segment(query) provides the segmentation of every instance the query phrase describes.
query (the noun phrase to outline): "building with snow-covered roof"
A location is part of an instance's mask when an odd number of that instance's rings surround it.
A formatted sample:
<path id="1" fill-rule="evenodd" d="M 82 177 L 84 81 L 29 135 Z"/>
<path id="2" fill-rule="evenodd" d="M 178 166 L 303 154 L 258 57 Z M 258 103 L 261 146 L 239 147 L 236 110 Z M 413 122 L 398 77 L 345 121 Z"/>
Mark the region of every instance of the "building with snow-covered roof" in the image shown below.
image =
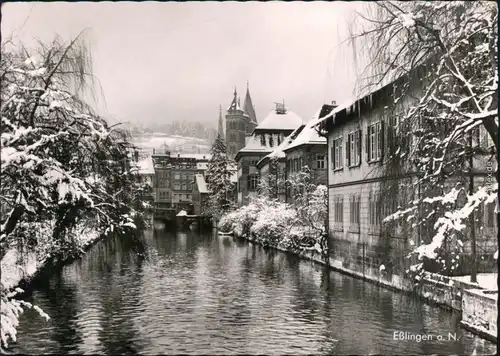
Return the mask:
<path id="1" fill-rule="evenodd" d="M 159 151 L 155 150 L 154 154 L 151 157 L 155 174 L 153 178 L 154 196 L 155 207 L 162 209 L 173 209 L 177 211 L 184 210 L 191 214 L 194 208 L 192 203 L 193 195 L 193 187 L 195 178 L 195 174 L 202 174 L 207 168 L 210 154 L 181 154 L 183 153 L 171 154 L 169 150 Z"/>
<path id="2" fill-rule="evenodd" d="M 286 201 L 286 197 L 285 182 L 287 177 L 286 166 L 286 157 L 284 149 L 293 142 L 296 137 L 301 133 L 305 126 L 302 124 L 289 135 L 283 141 L 277 148 L 257 162 L 256 166 L 259 171 L 261 182 L 264 181 L 268 190 L 268 194 L 284 202 Z"/>
<path id="3" fill-rule="evenodd" d="M 330 105 L 324 104 L 314 116 L 305 126 L 303 130 L 294 138 L 290 144 L 283 148 L 286 164 L 286 178 L 290 177 L 294 174 L 301 171 L 306 165 L 311 173 L 311 181 L 315 184 L 327 185 L 327 138 L 319 134 L 319 130 L 316 124 L 320 118 L 325 116 L 335 109 L 335 105 Z M 286 197 L 286 201 L 290 201 L 295 192 L 287 191 Z"/>
<path id="4" fill-rule="evenodd" d="M 422 143 L 418 135 L 424 126 L 423 120 L 406 121 L 402 119 L 414 104 L 418 103 L 422 85 L 427 73 L 416 71 L 402 78 L 356 97 L 353 101 L 340 106 L 325 115 L 320 114 L 316 124 L 327 137 L 328 149 L 328 228 L 330 252 L 330 261 L 349 270 L 375 278 L 383 278 L 390 283 L 401 281 L 408 276 L 405 272 L 415 262 L 405 257 L 417 246 L 429 244 L 436 232 L 434 225 L 439 215 L 434 214 L 436 208 L 442 209 L 442 205 L 422 204 L 411 219 L 383 222 L 384 218 L 405 208 L 412 201 L 421 198 L 420 177 L 424 174 L 418 171 L 415 160 L 410 158 L 416 144 Z M 433 256 L 436 246 L 422 252 L 424 270 L 446 274 L 469 274 L 473 268 L 478 272 L 496 272 L 496 264 L 492 256 L 498 248 L 496 241 L 498 230 L 493 203 L 474 213 L 475 226 L 466 226 L 460 232 L 463 239 L 460 249 L 461 264 L 445 271 Z M 436 188 L 437 196 L 462 184 L 464 177 L 461 172 L 449 172 L 444 185 Z M 486 180 L 485 170 L 481 171 L 480 163 L 476 162 L 471 172 L 467 166 L 466 186 L 472 181 L 475 186 L 482 186 Z M 473 145 L 485 149 L 491 145 L 481 131 L 477 131 L 470 136 Z M 457 257 L 451 254 L 453 247 L 451 243 L 440 248 L 443 260 L 448 263 Z M 454 204 L 466 204 L 468 194 L 462 188 L 462 203 L 457 198 Z M 474 249 L 478 251 L 474 257 L 471 234 L 474 233 Z M 385 270 L 379 272 L 383 264 Z"/>
<path id="5" fill-rule="evenodd" d="M 274 151 L 291 133 L 303 124 L 303 120 L 280 103 L 276 103 L 276 108 L 268 114 L 261 124 L 257 125 L 250 136 L 246 139 L 246 145 L 238 151 L 234 159 L 238 167 L 238 203 L 241 205 L 247 203 L 249 197 L 257 195 L 257 189 L 259 181 L 259 171 L 256 164 L 263 158 Z"/>

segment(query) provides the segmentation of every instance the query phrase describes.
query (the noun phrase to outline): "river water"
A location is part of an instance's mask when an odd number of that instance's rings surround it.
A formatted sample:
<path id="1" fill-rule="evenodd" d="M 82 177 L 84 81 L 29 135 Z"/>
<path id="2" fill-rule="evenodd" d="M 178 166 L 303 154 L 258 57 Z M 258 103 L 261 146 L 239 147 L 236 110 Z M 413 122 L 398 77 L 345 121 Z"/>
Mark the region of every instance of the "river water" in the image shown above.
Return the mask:
<path id="1" fill-rule="evenodd" d="M 151 229 L 144 233 L 145 253 L 129 238 L 115 238 L 99 242 L 81 259 L 52 272 L 34 284 L 32 292 L 28 298 L 50 315 L 48 323 L 30 310 L 21 317 L 17 343 L 13 350 L 20 353 L 85 354 L 103 353 L 108 354 L 357 354 L 471 354 L 475 348 L 478 354 L 495 353 L 495 345 L 461 329 L 457 315 L 425 304 L 408 296 L 361 281 L 288 254 L 264 249 L 260 246 L 226 237 L 192 232 L 169 232 Z M 406 340 L 395 340 L 394 332 L 406 332 Z M 433 340 L 407 340 L 423 334 Z"/>

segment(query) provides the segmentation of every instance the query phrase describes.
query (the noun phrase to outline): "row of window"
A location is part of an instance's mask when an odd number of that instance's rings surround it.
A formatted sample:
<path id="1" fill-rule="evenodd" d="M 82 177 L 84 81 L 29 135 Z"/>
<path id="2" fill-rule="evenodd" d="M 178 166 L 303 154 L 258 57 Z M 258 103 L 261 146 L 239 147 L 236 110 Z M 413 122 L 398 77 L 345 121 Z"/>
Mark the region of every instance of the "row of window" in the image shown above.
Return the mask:
<path id="1" fill-rule="evenodd" d="M 381 223 L 381 204 L 380 195 L 376 194 L 370 194 L 368 202 L 368 217 L 369 225 L 374 226 L 379 226 Z M 349 195 L 348 208 L 349 206 L 349 223 L 352 225 L 359 225 L 361 221 L 360 217 L 361 207 L 361 197 L 359 194 Z M 343 227 L 344 221 L 344 195 L 335 195 L 333 198 L 332 209 L 333 207 L 333 221 L 337 228 Z"/>
<path id="2" fill-rule="evenodd" d="M 278 134 L 277 135 L 271 134 L 261 134 L 260 137 L 260 142 L 262 146 L 269 147 L 279 146 L 281 144 L 283 137 L 282 139 L 282 135 Z M 266 137 L 268 138 L 267 143 L 266 141 Z"/>
<path id="3" fill-rule="evenodd" d="M 157 177 L 161 179 L 167 179 L 172 177 L 176 180 L 186 181 L 190 181 L 194 180 L 195 173 L 182 173 L 174 172 L 176 173 L 166 170 L 160 170 L 155 173 L 157 173 Z"/>
<path id="4" fill-rule="evenodd" d="M 158 187 L 162 187 L 167 188 L 173 187 L 174 190 L 190 190 L 190 192 L 193 188 L 193 183 L 184 183 L 174 182 L 172 185 L 170 180 L 166 179 L 160 179 L 158 182 Z"/>
<path id="5" fill-rule="evenodd" d="M 192 195 L 190 194 L 174 194 L 176 193 L 172 194 L 172 198 L 175 200 L 190 200 L 192 199 Z M 170 198 L 170 192 L 168 191 L 161 191 L 160 190 L 159 195 L 161 199 L 166 199 Z"/>
<path id="6" fill-rule="evenodd" d="M 382 198 L 380 194 L 374 193 L 369 195 L 368 202 L 368 222 L 370 227 L 379 227 L 382 223 L 383 215 L 389 215 L 390 211 L 382 212 Z M 343 229 L 344 219 L 344 195 L 335 195 L 332 202 L 334 229 Z M 349 221 L 350 225 L 359 227 L 360 222 L 361 198 L 359 194 L 349 196 Z M 485 207 L 480 209 L 476 214 L 480 216 L 484 216 L 484 226 L 488 228 L 494 228 L 496 223 L 495 204 L 491 203 Z"/>
<path id="7" fill-rule="evenodd" d="M 160 161 L 162 162 L 155 162 L 155 166 L 157 167 L 175 169 L 196 169 L 196 162 L 186 162 L 173 164 L 165 161 Z"/>
<path id="8" fill-rule="evenodd" d="M 344 138 L 341 136 L 333 140 L 331 148 L 331 157 L 332 169 L 336 170 L 344 168 L 343 149 L 345 143 L 345 163 L 347 167 L 353 167 L 361 165 L 362 147 L 362 131 L 359 129 L 348 134 L 346 142 L 344 142 Z M 384 121 L 380 121 L 368 126 L 365 136 L 365 148 L 366 160 L 369 162 L 379 161 L 383 157 L 384 137 Z M 391 132 L 393 129 L 391 126 Z"/>
<path id="9" fill-rule="evenodd" d="M 300 157 L 298 158 L 292 159 L 288 161 L 288 172 L 293 173 L 301 171 L 301 170 L 304 165 L 303 159 L 304 158 Z M 326 169 L 326 155 L 324 154 L 316 154 L 314 158 L 313 169 Z"/>

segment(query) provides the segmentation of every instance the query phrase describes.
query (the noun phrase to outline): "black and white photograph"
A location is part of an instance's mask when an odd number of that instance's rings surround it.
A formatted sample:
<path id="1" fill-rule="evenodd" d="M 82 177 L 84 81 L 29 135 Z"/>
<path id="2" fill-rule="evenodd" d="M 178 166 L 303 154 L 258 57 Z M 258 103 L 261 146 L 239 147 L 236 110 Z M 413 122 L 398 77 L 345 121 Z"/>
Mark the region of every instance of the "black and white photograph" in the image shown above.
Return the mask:
<path id="1" fill-rule="evenodd" d="M 7 1 L 1 3 L 0 114 L 0 234 L 1 354 L 13 355 L 497 355 L 498 334 L 498 125 L 498 4 L 493 1 L 382 1 Z"/>

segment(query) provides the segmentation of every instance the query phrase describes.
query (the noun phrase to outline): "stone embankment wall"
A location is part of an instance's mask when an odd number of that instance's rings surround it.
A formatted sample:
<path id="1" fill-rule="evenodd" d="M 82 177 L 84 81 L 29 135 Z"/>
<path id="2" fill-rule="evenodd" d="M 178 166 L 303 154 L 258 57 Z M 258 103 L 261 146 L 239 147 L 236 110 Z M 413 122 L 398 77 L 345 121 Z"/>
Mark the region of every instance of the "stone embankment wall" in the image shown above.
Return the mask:
<path id="1" fill-rule="evenodd" d="M 389 274 L 379 268 L 365 268 L 361 271 L 346 268 L 342 262 L 329 257 L 328 263 L 322 254 L 312 249 L 297 252 L 288 250 L 281 247 L 272 247 L 283 252 L 296 254 L 300 257 L 325 265 L 329 265 L 333 270 L 380 285 L 390 289 L 414 294 L 429 303 L 438 305 L 443 308 L 463 312 L 463 320 L 462 325 L 468 329 L 496 343 L 497 337 L 496 325 L 497 315 L 497 299 L 498 291 L 493 295 L 477 284 L 459 280 L 453 277 L 448 277 L 437 274 L 428 274 L 416 288 L 412 280 L 395 274 Z M 260 243 L 252 236 L 234 236 L 246 239 L 250 241 Z"/>

